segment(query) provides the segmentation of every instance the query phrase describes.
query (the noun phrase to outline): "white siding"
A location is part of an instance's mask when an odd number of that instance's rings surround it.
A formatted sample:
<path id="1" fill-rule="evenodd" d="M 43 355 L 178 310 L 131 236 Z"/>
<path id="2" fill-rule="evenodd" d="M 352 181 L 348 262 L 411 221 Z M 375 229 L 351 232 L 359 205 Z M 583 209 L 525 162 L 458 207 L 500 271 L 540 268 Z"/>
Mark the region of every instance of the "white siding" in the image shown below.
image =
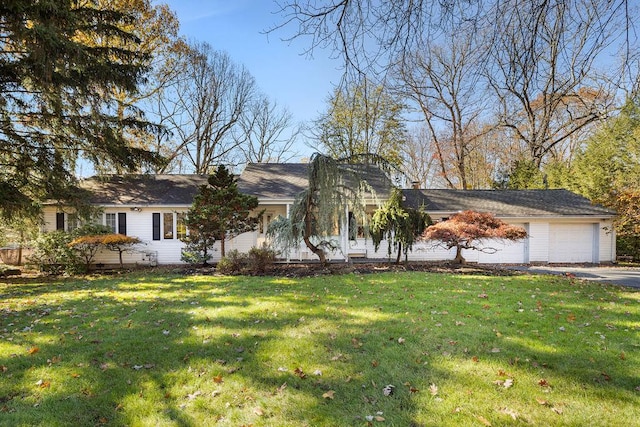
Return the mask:
<path id="1" fill-rule="evenodd" d="M 616 237 L 613 228 L 613 224 L 611 220 L 607 221 L 603 221 L 600 225 L 599 230 L 600 235 L 599 240 L 599 258 L 600 262 L 612 262 L 616 260 L 615 241 Z"/>
<path id="2" fill-rule="evenodd" d="M 467 250 L 463 251 L 463 255 L 468 262 L 490 263 L 547 263 L 610 262 L 615 261 L 615 234 L 612 230 L 612 221 L 574 220 L 559 220 L 533 219 L 528 223 L 514 223 L 528 229 L 529 237 L 521 242 L 496 242 L 492 245 L 500 250 L 494 254 L 490 254 Z M 121 206 L 103 208 L 104 213 L 126 213 L 127 235 L 138 237 L 142 242 L 133 253 L 124 253 L 123 258 L 124 264 L 179 264 L 184 243 L 176 237 L 175 213 L 187 211 L 188 206 L 160 207 L 143 207 L 141 211 Z M 388 254 L 387 243 L 383 241 L 376 252 L 371 238 L 351 240 L 336 235 L 334 239 L 345 247 L 327 255 L 329 259 L 340 260 L 349 255 L 374 259 L 395 259 L 396 253 Z M 274 220 L 278 215 L 287 216 L 287 204 L 261 205 L 259 209 L 266 209 L 262 231 L 246 233 L 226 242 L 226 251 L 235 250 L 244 253 L 266 242 L 267 216 Z M 446 250 L 429 242 L 417 242 L 408 256 L 409 261 L 432 261 L 453 260 L 456 249 Z M 299 249 L 287 254 L 281 254 L 281 259 L 300 260 L 317 260 L 315 256 L 302 243 Z M 53 231 L 56 227 L 56 207 L 45 207 L 43 231 Z M 172 239 L 165 239 L 162 227 L 164 213 L 174 214 L 174 234 Z M 118 253 L 104 250 L 98 253 L 95 263 L 118 264 Z M 152 213 L 159 213 L 161 217 L 160 240 L 153 240 Z M 213 263 L 221 258 L 219 241 L 211 251 Z"/>

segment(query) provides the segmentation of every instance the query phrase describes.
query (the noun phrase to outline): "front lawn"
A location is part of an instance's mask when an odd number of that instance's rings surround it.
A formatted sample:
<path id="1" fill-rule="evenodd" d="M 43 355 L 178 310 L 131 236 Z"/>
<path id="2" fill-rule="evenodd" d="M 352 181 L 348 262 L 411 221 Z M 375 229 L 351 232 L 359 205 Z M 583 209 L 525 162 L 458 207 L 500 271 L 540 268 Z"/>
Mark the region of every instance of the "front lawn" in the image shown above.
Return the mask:
<path id="1" fill-rule="evenodd" d="M 0 425 L 86 426 L 105 425 L 180 426 L 291 426 L 602 425 L 640 425 L 640 292 L 555 277 L 529 276 L 494 277 L 411 272 L 295 278 L 194 276 L 136 274 L 128 276 L 40 282 L 21 279 L 0 280 Z"/>

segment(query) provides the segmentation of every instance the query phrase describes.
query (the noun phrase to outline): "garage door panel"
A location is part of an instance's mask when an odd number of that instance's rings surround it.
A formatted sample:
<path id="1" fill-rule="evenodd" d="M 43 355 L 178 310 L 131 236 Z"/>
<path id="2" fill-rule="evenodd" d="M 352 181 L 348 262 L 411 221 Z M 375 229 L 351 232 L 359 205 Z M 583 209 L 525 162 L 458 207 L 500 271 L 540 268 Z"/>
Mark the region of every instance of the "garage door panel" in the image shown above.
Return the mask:
<path id="1" fill-rule="evenodd" d="M 592 224 L 550 224 L 549 247 L 549 262 L 554 263 L 568 263 L 593 262 L 593 255 L 594 237 Z"/>

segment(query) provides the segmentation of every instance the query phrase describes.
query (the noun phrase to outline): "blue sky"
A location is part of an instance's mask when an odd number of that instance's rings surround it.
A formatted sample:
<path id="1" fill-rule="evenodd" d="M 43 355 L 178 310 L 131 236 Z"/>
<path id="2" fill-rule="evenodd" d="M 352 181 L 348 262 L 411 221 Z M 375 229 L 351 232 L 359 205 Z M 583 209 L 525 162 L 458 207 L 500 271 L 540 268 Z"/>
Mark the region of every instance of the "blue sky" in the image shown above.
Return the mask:
<path id="1" fill-rule="evenodd" d="M 314 52 L 314 58 L 309 58 L 302 53 L 309 44 L 308 38 L 291 43 L 280 40 L 295 32 L 295 26 L 265 36 L 264 31 L 281 22 L 282 17 L 276 13 L 279 7 L 271 0 L 157 0 L 153 3 L 166 3 L 177 14 L 181 27 L 181 34 L 188 39 L 209 43 L 214 49 L 227 51 L 234 61 L 245 66 L 256 79 L 259 87 L 271 99 L 288 108 L 294 116 L 296 121 L 309 121 L 314 119 L 325 110 L 326 100 L 332 91 L 333 85 L 341 78 L 340 61 L 330 59 L 331 52 L 327 50 Z"/>

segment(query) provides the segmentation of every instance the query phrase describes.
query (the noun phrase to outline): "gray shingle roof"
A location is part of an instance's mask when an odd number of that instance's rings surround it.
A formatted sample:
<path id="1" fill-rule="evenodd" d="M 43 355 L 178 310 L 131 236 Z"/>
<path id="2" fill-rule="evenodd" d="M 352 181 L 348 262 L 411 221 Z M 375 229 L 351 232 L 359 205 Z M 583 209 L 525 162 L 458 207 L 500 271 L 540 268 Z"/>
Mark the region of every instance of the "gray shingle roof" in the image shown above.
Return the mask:
<path id="1" fill-rule="evenodd" d="M 138 205 L 142 206 L 153 205 L 191 205 L 199 186 L 207 183 L 207 176 L 191 174 L 186 175 L 173 174 L 169 175 L 109 175 L 89 178 L 81 182 L 81 187 L 92 192 L 91 203 L 98 205 Z"/>
<path id="2" fill-rule="evenodd" d="M 238 181 L 238 186 L 241 192 L 256 196 L 260 199 L 293 199 L 308 186 L 308 163 L 251 163 L 246 166 Z M 387 197 L 391 187 L 391 183 L 385 174 L 376 166 L 356 165 L 343 165 L 343 169 L 356 170 L 374 190 L 379 197 Z"/>
<path id="3" fill-rule="evenodd" d="M 611 217 L 616 213 L 599 205 L 592 204 L 588 199 L 566 190 L 496 190 L 408 189 L 403 191 L 408 206 L 417 207 L 423 206 L 429 212 L 440 212 L 448 214 L 469 209 L 484 212 L 490 212 L 500 217 L 591 216 Z M 162 205 L 191 205 L 199 186 L 207 183 L 207 176 L 191 174 L 182 175 L 173 174 L 169 175 L 110 175 L 90 178 L 82 181 L 81 187 L 90 191 L 92 195 L 90 202 L 97 205 L 118 205 L 139 206 Z M 308 163 L 269 164 L 248 164 L 238 180 L 239 191 L 265 199 L 293 200 L 307 185 Z M 347 165 L 346 168 L 358 168 L 381 198 L 387 197 L 391 185 L 385 174 L 375 166 Z"/>
<path id="4" fill-rule="evenodd" d="M 569 191 L 561 189 L 545 190 L 467 190 L 435 189 L 417 190 L 402 190 L 408 206 L 417 207 L 424 206 L 425 211 L 452 213 L 467 210 L 473 210 L 483 212 L 489 212 L 499 217 L 572 216 L 594 216 L 611 217 L 616 213 L 599 205 L 592 204 L 588 199 Z"/>
<path id="5" fill-rule="evenodd" d="M 245 167 L 238 180 L 238 188 L 243 193 L 252 195 L 262 199 L 292 199 L 307 187 L 308 181 L 308 163 L 250 163 Z"/>

